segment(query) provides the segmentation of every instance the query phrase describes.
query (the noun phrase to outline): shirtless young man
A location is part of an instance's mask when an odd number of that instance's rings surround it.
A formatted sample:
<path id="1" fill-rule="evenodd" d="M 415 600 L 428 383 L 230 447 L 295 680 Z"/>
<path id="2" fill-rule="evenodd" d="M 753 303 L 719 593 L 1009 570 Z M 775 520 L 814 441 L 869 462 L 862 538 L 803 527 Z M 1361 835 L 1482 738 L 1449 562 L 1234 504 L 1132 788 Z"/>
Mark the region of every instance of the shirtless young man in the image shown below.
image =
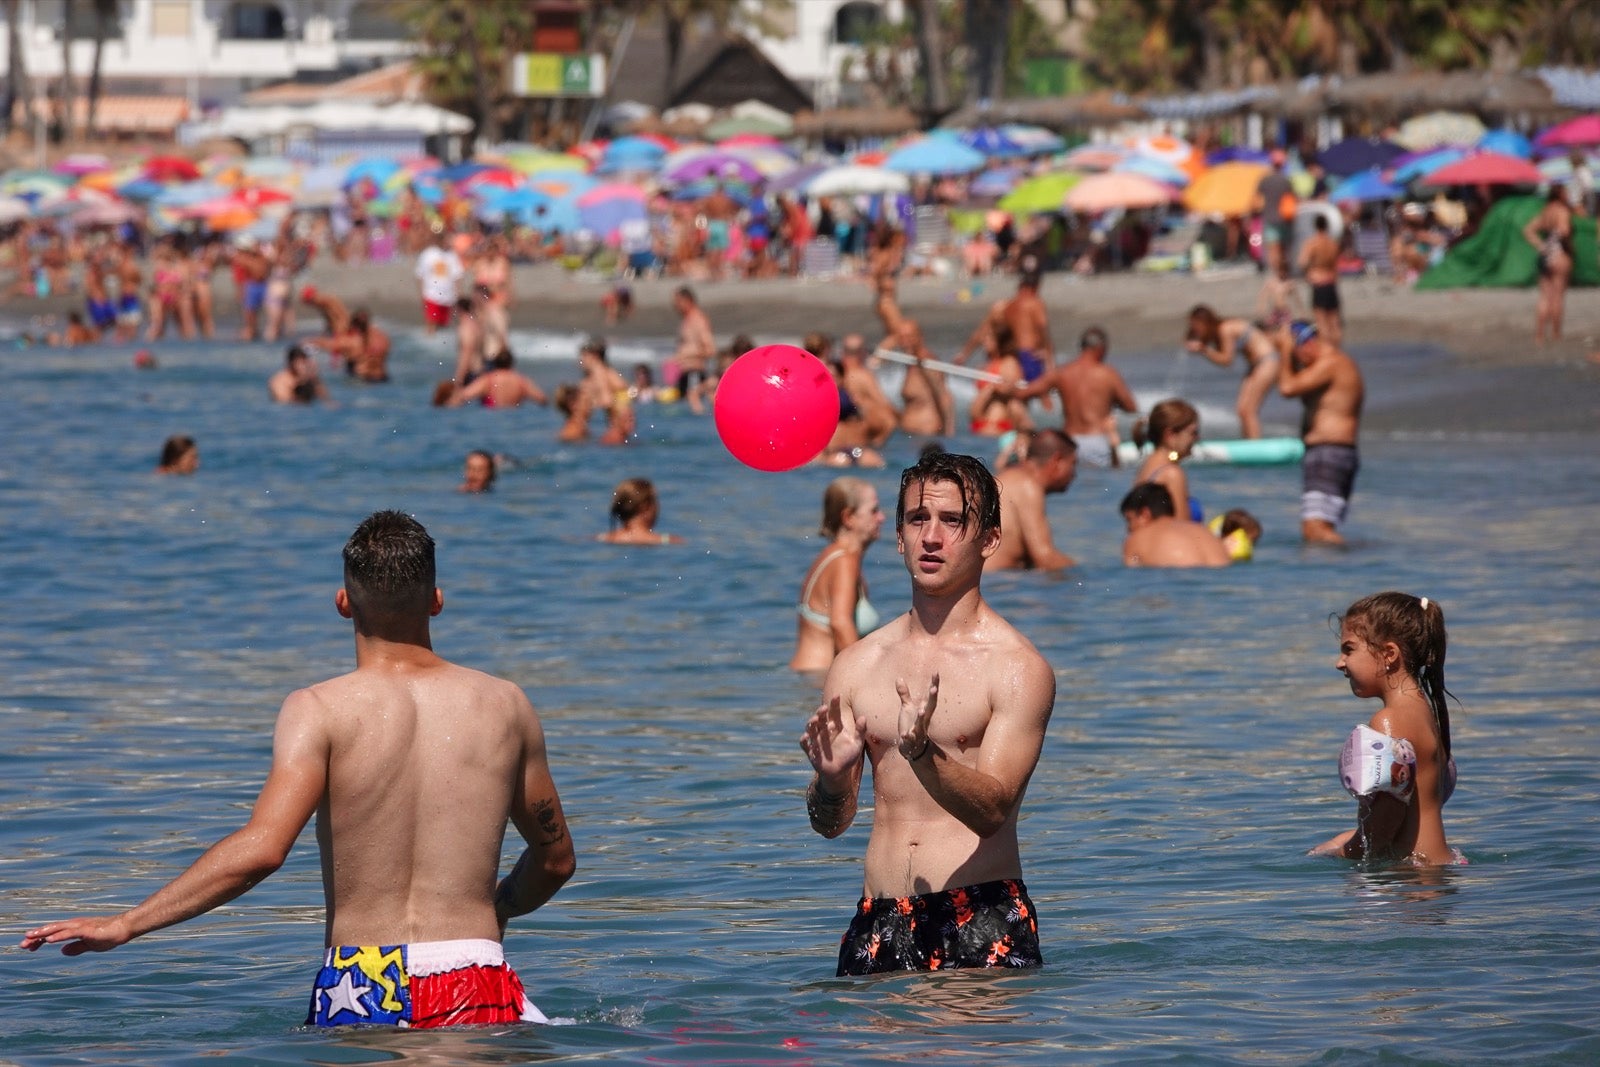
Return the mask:
<path id="1" fill-rule="evenodd" d="M 1041 397 L 1053 390 L 1061 397 L 1064 430 L 1078 444 L 1080 460 L 1094 466 L 1109 467 L 1118 465 L 1114 409 L 1134 414 L 1138 409 L 1132 393 L 1121 374 L 1105 363 L 1109 342 L 1105 331 L 1096 325 L 1085 330 L 1080 341 L 1080 354 L 1070 363 L 1053 368 L 1026 387 L 1013 390 L 1001 386 L 998 391 L 1025 400 Z"/>
<path id="2" fill-rule="evenodd" d="M 1040 278 L 1037 272 L 1029 271 L 1020 277 L 1016 294 L 1012 298 L 995 303 L 957 356 L 955 362 L 964 364 L 974 350 L 986 346 L 995 329 L 1002 323 L 1010 327 L 1018 358 L 1028 382 L 1035 382 L 1054 368 L 1054 352 L 1049 329 L 1048 312 L 1038 294 Z"/>
<path id="3" fill-rule="evenodd" d="M 489 369 L 469 385 L 454 392 L 448 406 L 461 406 L 476 401 L 486 408 L 516 408 L 529 401 L 539 405 L 548 405 L 548 397 L 540 387 L 530 379 L 514 370 L 514 358 L 510 350 L 501 350 L 488 363 Z"/>
<path id="4" fill-rule="evenodd" d="M 1336 346 L 1340 343 L 1342 336 L 1342 321 L 1341 304 L 1338 291 L 1338 273 L 1339 245 L 1331 236 L 1327 217 L 1318 213 L 1314 222 L 1314 232 L 1299 252 L 1298 263 L 1311 290 L 1311 305 L 1313 318 L 1319 334 L 1323 339 Z"/>
<path id="5" fill-rule="evenodd" d="M 1360 464 L 1357 446 L 1364 395 L 1364 380 L 1352 357 L 1318 335 L 1315 326 L 1302 320 L 1285 327 L 1280 343 L 1288 346 L 1286 356 L 1279 361 L 1279 390 L 1285 397 L 1299 398 L 1303 405 L 1302 436 L 1305 446 L 1301 505 L 1302 537 L 1306 543 L 1345 544 L 1337 529 L 1347 515 L 1349 500 Z"/>
<path id="6" fill-rule="evenodd" d="M 135 937 L 193 918 L 240 896 L 283 864 L 305 823 L 315 814 L 326 896 L 326 957 L 315 977 L 308 1024 L 386 1023 L 412 1026 L 545 1021 L 504 959 L 501 942 L 508 920 L 541 907 L 570 878 L 576 864 L 559 797 L 549 771 L 540 720 L 517 685 L 442 660 L 432 649 L 428 619 L 442 611 L 443 595 L 435 586 L 434 543 L 416 520 L 393 511 L 376 513 L 360 524 L 344 548 L 344 583 L 333 599 L 339 614 L 355 623 L 356 670 L 289 695 L 277 717 L 270 771 L 247 824 L 215 845 L 178 877 L 139 905 L 114 916 L 49 922 L 26 932 L 20 944 L 30 950 L 57 943 L 68 956 L 116 948 Z M 494 886 L 508 818 L 528 843 L 511 873 Z"/>
<path id="7" fill-rule="evenodd" d="M 912 580 L 912 609 L 838 653 L 824 682 L 824 700 L 799 741 L 816 772 L 806 794 L 812 830 L 830 839 L 844 833 L 855 817 L 864 766 L 872 764 L 875 811 L 865 859 L 864 892 L 839 952 L 839 975 L 965 967 L 1041 966 L 1035 911 L 1023 882 L 1016 823 L 1025 790 L 1040 755 L 1055 696 L 1054 672 L 1035 648 L 984 601 L 979 588 L 985 559 L 998 549 L 1001 534 L 999 493 L 992 474 L 974 457 L 938 451 L 903 472 L 896 513 L 897 541 Z"/>
<path id="8" fill-rule="evenodd" d="M 1175 519 L 1173 497 L 1164 485 L 1154 482 L 1144 482 L 1135 486 L 1123 499 L 1120 506 L 1128 531 L 1123 548 L 1123 561 L 1126 566 L 1167 568 L 1220 567 L 1229 565 L 1232 558 L 1222 540 L 1203 524 Z"/>
<path id="9" fill-rule="evenodd" d="M 706 378 L 708 365 L 716 356 L 715 341 L 710 322 L 704 310 L 699 306 L 692 290 L 686 286 L 678 289 L 673 295 L 673 306 L 680 316 L 679 343 L 671 357 L 681 369 L 681 377 L 678 384 L 680 394 L 688 400 L 691 410 L 698 414 L 703 413 L 704 407 L 696 386 Z"/>
<path id="10" fill-rule="evenodd" d="M 317 400 L 330 400 L 329 392 L 317 373 L 315 366 L 309 354 L 300 345 L 293 345 L 286 351 L 285 366 L 268 378 L 269 395 L 276 404 L 309 404 Z"/>
<path id="11" fill-rule="evenodd" d="M 1054 546 L 1046 511 L 1046 495 L 1065 492 L 1076 476 L 1077 450 L 1072 438 L 1060 431 L 1049 429 L 1037 432 L 1030 442 L 1026 459 L 1001 471 L 997 476 L 1001 505 L 1001 538 L 999 547 L 985 562 L 985 572 L 1007 569 L 1061 569 L 1073 566 L 1075 561 Z"/>

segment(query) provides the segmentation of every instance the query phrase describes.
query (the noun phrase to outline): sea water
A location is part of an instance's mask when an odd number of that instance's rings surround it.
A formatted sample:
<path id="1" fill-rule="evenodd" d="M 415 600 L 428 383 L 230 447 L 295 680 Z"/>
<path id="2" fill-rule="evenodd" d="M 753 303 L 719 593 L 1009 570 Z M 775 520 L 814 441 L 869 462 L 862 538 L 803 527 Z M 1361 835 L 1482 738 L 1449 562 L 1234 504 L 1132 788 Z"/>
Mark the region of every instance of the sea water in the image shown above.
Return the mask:
<path id="1" fill-rule="evenodd" d="M 388 386 L 332 383 L 338 406 L 273 407 L 264 393 L 280 349 L 232 344 L 159 346 L 160 369 L 136 371 L 127 348 L 7 351 L 0 359 L 0 502 L 4 516 L 0 661 L 0 924 L 8 946 L 39 921 L 133 905 L 245 819 L 269 763 L 272 717 L 286 692 L 351 667 L 350 626 L 333 611 L 341 544 L 361 517 L 383 506 L 414 512 L 436 536 L 446 605 L 433 630 L 441 654 L 522 684 L 542 714 L 580 868 L 549 906 L 512 924 L 506 949 L 540 1008 L 568 1025 L 425 1033 L 300 1028 L 323 935 L 317 852 L 309 832 L 273 878 L 212 914 L 97 957 L 0 949 L 0 1062 L 22 1064 L 613 1062 L 802 1064 L 946 1059 L 951 1062 L 1593 1063 L 1600 1059 L 1600 734 L 1592 728 L 1600 686 L 1594 437 L 1369 431 L 1343 552 L 1304 550 L 1297 541 L 1298 468 L 1194 467 L 1190 485 L 1210 511 L 1247 506 L 1267 528 L 1254 562 L 1216 572 L 1126 570 L 1119 563 L 1125 472 L 1087 469 L 1048 508 L 1058 545 L 1081 561 L 1071 572 L 986 577 L 985 594 L 1054 665 L 1058 700 L 1018 829 L 1048 965 L 1037 971 L 835 980 L 836 945 L 856 900 L 869 816 L 831 843 L 808 831 L 798 735 L 818 693 L 787 671 L 800 580 L 815 551 L 824 469 L 765 475 L 740 467 L 682 405 L 640 408 L 640 442 L 624 449 L 556 445 L 554 413 L 428 407 L 450 342 L 401 334 Z M 1445 824 L 1471 865 L 1424 872 L 1305 856 L 1355 817 L 1336 775 L 1341 740 L 1371 713 L 1336 672 L 1332 616 L 1358 596 L 1393 587 L 1438 600 L 1449 619 L 1453 734 L 1462 776 Z M 663 529 L 688 539 L 680 548 L 597 545 L 614 484 L 635 475 L 656 481 Z M 1392 404 L 1427 404 L 1464 373 L 1443 352 L 1356 351 Z M 907 582 L 889 531 L 865 558 L 873 599 L 887 614 L 907 609 Z M 547 386 L 576 376 L 571 337 L 520 337 L 528 368 Z M 1210 436 L 1229 436 L 1234 377 L 1187 368 Z M 492 495 L 457 493 L 463 456 L 476 447 L 509 457 Z M 203 467 L 190 479 L 151 473 L 163 437 L 196 436 Z M 1170 353 L 1117 356 L 1145 405 L 1173 373 Z M 888 502 L 916 444 L 897 439 L 873 481 Z M 1270 433 L 1290 428 L 1297 408 L 1275 397 L 1265 411 Z M 659 358 L 664 341 L 619 349 L 618 366 Z M 988 455 L 993 443 L 961 436 L 953 444 Z"/>

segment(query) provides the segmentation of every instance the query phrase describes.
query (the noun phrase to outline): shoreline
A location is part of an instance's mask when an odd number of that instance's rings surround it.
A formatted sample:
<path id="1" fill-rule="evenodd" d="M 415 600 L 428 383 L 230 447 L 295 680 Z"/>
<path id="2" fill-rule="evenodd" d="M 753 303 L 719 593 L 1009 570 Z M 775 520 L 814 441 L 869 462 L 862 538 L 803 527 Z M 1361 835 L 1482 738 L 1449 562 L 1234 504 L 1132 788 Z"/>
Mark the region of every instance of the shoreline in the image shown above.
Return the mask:
<path id="1" fill-rule="evenodd" d="M 1415 345 L 1440 363 L 1439 389 L 1424 402 L 1389 403 L 1370 370 L 1366 427 L 1375 431 L 1585 433 L 1600 427 L 1600 368 L 1587 358 L 1600 347 L 1600 291 L 1581 289 L 1569 292 L 1564 340 L 1536 348 L 1531 339 L 1535 291 L 1484 288 L 1419 293 L 1385 278 L 1356 277 L 1340 281 L 1346 320 L 1345 347 L 1355 352 L 1380 346 L 1388 353 Z M 1261 281 L 1254 269 L 1226 267 L 1199 275 L 1126 273 L 1086 277 L 1045 274 L 1040 293 L 1050 311 L 1058 358 L 1070 358 L 1082 329 L 1099 324 L 1111 334 L 1111 362 L 1134 368 L 1169 359 L 1178 349 L 1184 319 L 1191 305 L 1207 302 L 1224 315 L 1253 315 Z M 654 278 L 616 282 L 546 263 L 513 268 L 513 329 L 602 334 L 614 342 L 672 337 L 679 324 L 670 299 L 682 279 Z M 690 283 L 711 320 L 719 347 L 741 332 L 763 343 L 780 340 L 796 343 L 806 332 L 881 334 L 864 277 L 786 278 Z M 921 323 L 930 348 L 946 359 L 964 342 L 992 303 L 1015 292 L 1016 276 L 1002 275 L 982 279 L 902 278 L 898 292 L 902 309 Z M 395 260 L 356 267 L 320 261 L 296 281 L 336 293 L 351 307 L 366 306 L 390 330 L 421 326 L 411 262 Z M 64 294 L 41 299 L 13 298 L 0 303 L 0 318 L 16 322 L 82 307 L 81 294 Z M 634 295 L 634 314 L 618 325 L 606 328 L 599 299 L 613 284 L 628 284 Z M 232 281 L 221 271 L 214 282 L 219 326 L 229 332 L 240 315 Z"/>

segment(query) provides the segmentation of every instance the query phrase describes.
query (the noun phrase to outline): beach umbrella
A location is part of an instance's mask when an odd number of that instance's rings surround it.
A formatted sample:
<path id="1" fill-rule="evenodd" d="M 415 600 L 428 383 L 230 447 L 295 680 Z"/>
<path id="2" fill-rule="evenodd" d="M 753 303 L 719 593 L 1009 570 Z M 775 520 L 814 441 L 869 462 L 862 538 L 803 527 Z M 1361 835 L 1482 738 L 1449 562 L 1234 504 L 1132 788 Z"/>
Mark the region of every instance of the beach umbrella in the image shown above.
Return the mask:
<path id="1" fill-rule="evenodd" d="M 111 169 L 110 161 L 103 155 L 95 153 L 73 153 L 60 160 L 51 168 L 52 172 L 72 177 L 78 177 Z"/>
<path id="2" fill-rule="evenodd" d="M 1165 183 L 1182 187 L 1190 184 L 1190 175 L 1165 161 L 1152 157 L 1140 155 L 1133 155 L 1125 158 L 1111 168 L 1110 173 L 1128 173 L 1139 174 Z"/>
<path id="3" fill-rule="evenodd" d="M 1396 158 L 1388 172 L 1389 181 L 1404 184 L 1429 175 L 1436 170 L 1467 157 L 1469 150 L 1459 147 L 1444 147 Z"/>
<path id="4" fill-rule="evenodd" d="M 1069 151 L 1057 161 L 1060 165 L 1073 170 L 1094 172 L 1108 170 L 1130 153 L 1127 149 L 1115 146 L 1099 144 L 1085 144 Z"/>
<path id="5" fill-rule="evenodd" d="M 752 185 L 762 182 L 764 175 L 746 156 L 729 151 L 709 150 L 695 155 L 674 165 L 664 166 L 658 175 L 661 181 L 671 184 L 685 184 L 705 179 L 715 179 L 720 178 L 740 181 Z"/>
<path id="6" fill-rule="evenodd" d="M 714 121 L 706 125 L 702 131 L 706 139 L 716 142 L 724 142 L 735 137 L 762 136 L 773 138 L 792 136 L 794 128 L 793 119 L 780 113 L 770 115 L 760 114 L 737 115 Z"/>
<path id="7" fill-rule="evenodd" d="M 968 191 L 970 196 L 977 198 L 994 198 L 1004 196 L 1015 188 L 1026 173 L 1021 167 L 1011 166 L 984 171 L 973 180 Z"/>
<path id="8" fill-rule="evenodd" d="M 344 172 L 343 187 L 348 188 L 364 181 L 371 181 L 374 185 L 381 186 L 402 169 L 399 163 L 391 159 L 383 157 L 370 157 L 357 161 Z"/>
<path id="9" fill-rule="evenodd" d="M 137 207 L 121 200 L 87 204 L 73 215 L 73 222 L 80 226 L 114 226 L 136 219 L 140 213 Z M 5 221 L 1 215 L 0 221 Z"/>
<path id="10" fill-rule="evenodd" d="M 969 174 L 982 168 L 986 159 L 982 153 L 953 140 L 942 137 L 925 137 L 897 149 L 885 159 L 883 166 L 889 170 L 903 174 L 922 174 L 938 176 Z"/>
<path id="11" fill-rule="evenodd" d="M 1478 141 L 1475 147 L 1481 151 L 1495 152 L 1525 160 L 1531 159 L 1533 152 L 1533 147 L 1529 139 L 1514 130 L 1506 129 L 1496 129 L 1488 132 Z"/>
<path id="12" fill-rule="evenodd" d="M 766 187 L 767 194 L 773 194 L 793 192 L 800 190 L 818 175 L 835 165 L 827 162 L 814 162 L 800 165 L 788 172 L 771 180 Z"/>
<path id="13" fill-rule="evenodd" d="M 1600 112 L 1571 119 L 1545 129 L 1534 139 L 1534 144 L 1542 149 L 1600 146 Z"/>
<path id="14" fill-rule="evenodd" d="M 956 139 L 962 144 L 989 158 L 1014 158 L 1027 155 L 1033 151 L 1015 139 L 1002 128 L 990 127 L 981 127 L 961 132 Z"/>
<path id="15" fill-rule="evenodd" d="M 1551 182 L 1568 182 L 1572 177 L 1574 168 L 1569 156 L 1564 154 L 1547 158 L 1536 165 L 1544 180 Z M 1587 164 L 1592 171 L 1600 170 L 1600 156 L 1590 154 L 1587 158 Z"/>
<path id="16" fill-rule="evenodd" d="M 574 202 L 583 227 L 593 230 L 605 237 L 613 235 L 624 221 L 647 218 L 647 195 L 642 188 L 626 183 L 611 183 L 597 186 L 576 197 Z"/>
<path id="17" fill-rule="evenodd" d="M 1228 146 L 1206 154 L 1206 166 L 1213 166 L 1231 162 L 1244 162 L 1260 164 L 1269 164 L 1269 152 L 1244 146 Z"/>
<path id="18" fill-rule="evenodd" d="M 814 197 L 864 195 L 907 192 L 910 187 L 909 179 L 904 175 L 884 168 L 850 163 L 829 167 L 810 179 L 802 189 L 806 194 Z"/>
<path id="19" fill-rule="evenodd" d="M 470 160 L 428 171 L 425 176 L 432 180 L 454 184 L 460 183 L 493 169 L 488 164 Z"/>
<path id="20" fill-rule="evenodd" d="M 1125 173 L 1107 173 L 1085 177 L 1066 193 L 1063 206 L 1074 211 L 1095 214 L 1114 209 L 1132 209 L 1154 207 L 1170 203 L 1177 198 L 1177 190 L 1163 183 L 1137 174 Z"/>
<path id="21" fill-rule="evenodd" d="M 152 199 L 156 206 L 164 208 L 183 208 L 214 201 L 220 202 L 229 198 L 230 190 L 226 187 L 216 183 L 197 181 L 163 187 Z"/>
<path id="22" fill-rule="evenodd" d="M 293 199 L 287 191 L 261 186 L 240 188 L 232 194 L 231 199 L 248 207 L 258 209 L 271 204 L 288 203 Z"/>
<path id="23" fill-rule="evenodd" d="M 1027 155 L 1042 155 L 1061 151 L 1065 145 L 1064 139 L 1046 128 L 1028 124 L 1011 123 L 1002 125 L 1000 129 L 1004 134 L 1019 145 Z"/>
<path id="24" fill-rule="evenodd" d="M 1158 160 L 1178 169 L 1190 170 L 1203 167 L 1203 161 L 1192 145 L 1187 141 L 1172 134 L 1152 134 L 1136 138 L 1130 146 L 1134 154 Z"/>
<path id="25" fill-rule="evenodd" d="M 667 154 L 668 149 L 656 140 L 643 136 L 626 136 L 613 141 L 605 147 L 596 169 L 598 173 L 612 173 L 629 170 L 654 171 Z"/>
<path id="26" fill-rule="evenodd" d="M 476 193 L 489 188 L 513 189 L 522 186 L 524 182 L 524 176 L 512 169 L 501 167 L 490 167 L 474 175 L 459 183 L 463 189 Z"/>
<path id="27" fill-rule="evenodd" d="M 1261 181 L 1273 169 L 1268 165 L 1243 162 L 1230 162 L 1210 168 L 1190 185 L 1183 195 L 1183 203 L 1192 212 L 1230 217 L 1243 217 L 1251 212 L 1257 189 Z"/>
<path id="28" fill-rule="evenodd" d="M 1496 152 L 1485 151 L 1475 153 L 1431 171 L 1424 179 L 1424 184 L 1431 186 L 1470 185 L 1537 185 L 1545 179 L 1536 167 L 1524 159 Z"/>
<path id="29" fill-rule="evenodd" d="M 1396 158 L 1405 154 L 1406 149 L 1401 146 L 1380 138 L 1348 138 L 1331 145 L 1318 154 L 1316 159 L 1330 175 L 1347 176 L 1377 167 L 1387 166 Z"/>
<path id="30" fill-rule="evenodd" d="M 1330 191 L 1328 199 L 1334 203 L 1353 202 L 1362 203 L 1398 199 L 1404 195 L 1405 189 L 1384 179 L 1380 168 L 1375 166 L 1345 179 Z"/>
<path id="31" fill-rule="evenodd" d="M 1038 176 L 1022 182 L 1000 200 L 996 207 L 1013 215 L 1024 215 L 1062 211 L 1067 192 L 1084 179 L 1084 175 L 1072 172 L 1056 172 Z"/>
<path id="32" fill-rule="evenodd" d="M 566 153 L 551 152 L 528 147 L 512 149 L 481 157 L 482 161 L 510 169 L 525 174 L 543 171 L 570 170 L 575 171 L 586 171 L 590 164 L 582 157 Z"/>
<path id="33" fill-rule="evenodd" d="M 539 172 L 527 175 L 526 182 L 528 187 L 544 193 L 555 199 L 578 195 L 602 184 L 600 179 L 583 172 L 567 171 Z"/>
<path id="34" fill-rule="evenodd" d="M 670 199 L 684 201 L 701 199 L 712 194 L 719 186 L 724 193 L 741 206 L 746 206 L 757 197 L 753 186 L 737 179 L 719 179 L 703 178 L 690 183 L 679 185 L 671 190 Z"/>
<path id="35" fill-rule="evenodd" d="M 7 195 L 37 201 L 61 196 L 73 183 L 72 179 L 64 175 L 38 170 L 11 171 L 0 179 L 0 192 Z"/>
<path id="36" fill-rule="evenodd" d="M 723 149 L 769 149 L 776 152 L 785 152 L 782 142 L 777 137 L 770 134 L 754 132 L 745 132 L 717 139 L 717 147 Z"/>
<path id="37" fill-rule="evenodd" d="M 0 196 L 0 224 L 10 224 L 29 217 L 33 214 L 33 208 L 26 200 L 13 196 Z"/>
<path id="38" fill-rule="evenodd" d="M 176 207 L 177 214 L 185 218 L 200 220 L 212 231 L 232 231 L 251 225 L 259 218 L 259 212 L 228 196 Z"/>
<path id="39" fill-rule="evenodd" d="M 1417 150 L 1446 145 L 1469 145 L 1477 143 L 1486 132 L 1486 127 L 1475 116 L 1460 112 L 1436 111 L 1413 117 L 1403 123 L 1393 140 L 1406 149 Z"/>
<path id="40" fill-rule="evenodd" d="M 152 156 L 143 163 L 142 170 L 144 177 L 156 182 L 180 182 L 195 181 L 201 177 L 200 171 L 193 161 L 183 157 L 167 156 Z"/>
<path id="41" fill-rule="evenodd" d="M 302 169 L 291 160 L 283 156 L 270 155 L 249 158 L 242 161 L 231 161 L 241 174 L 249 178 L 277 180 L 298 176 Z"/>

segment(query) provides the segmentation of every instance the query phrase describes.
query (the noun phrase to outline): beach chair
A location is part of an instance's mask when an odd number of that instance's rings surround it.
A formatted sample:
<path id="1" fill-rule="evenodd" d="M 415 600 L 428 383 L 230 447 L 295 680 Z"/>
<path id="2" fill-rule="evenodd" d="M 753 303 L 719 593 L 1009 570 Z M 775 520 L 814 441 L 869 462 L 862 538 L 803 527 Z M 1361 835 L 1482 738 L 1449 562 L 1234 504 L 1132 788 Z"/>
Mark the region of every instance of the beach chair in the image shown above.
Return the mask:
<path id="1" fill-rule="evenodd" d="M 1353 227 L 1353 247 L 1356 254 L 1363 262 L 1365 273 L 1369 276 L 1390 277 L 1393 272 L 1389 249 L 1390 237 L 1382 222 L 1377 222 Z"/>
<path id="2" fill-rule="evenodd" d="M 803 250 L 801 261 L 801 273 L 804 277 L 827 278 L 839 273 L 840 257 L 838 245 L 834 238 L 818 236 L 809 241 Z"/>

